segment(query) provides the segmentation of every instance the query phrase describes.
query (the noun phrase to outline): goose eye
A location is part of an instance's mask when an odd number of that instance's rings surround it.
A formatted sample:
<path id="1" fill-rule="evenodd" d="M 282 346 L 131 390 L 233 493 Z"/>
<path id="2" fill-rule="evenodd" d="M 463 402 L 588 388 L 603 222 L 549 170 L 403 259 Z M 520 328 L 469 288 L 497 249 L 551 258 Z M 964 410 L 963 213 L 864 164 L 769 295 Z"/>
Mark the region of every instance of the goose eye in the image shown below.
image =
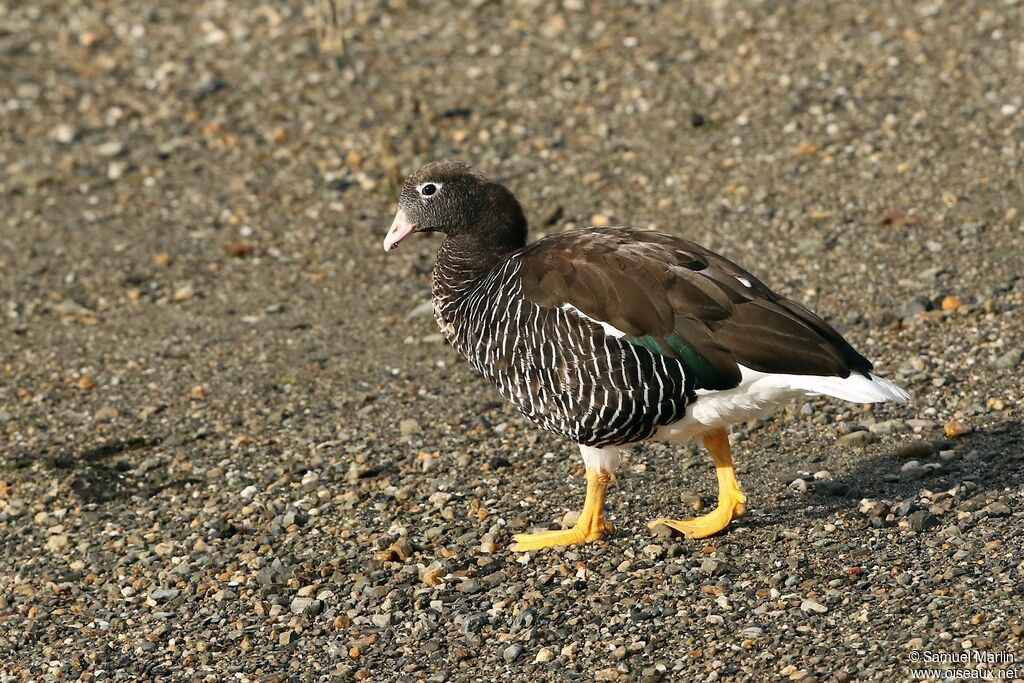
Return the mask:
<path id="1" fill-rule="evenodd" d="M 440 185 L 435 183 L 426 183 L 419 186 L 418 190 L 422 197 L 429 197 L 435 195 L 440 188 Z"/>

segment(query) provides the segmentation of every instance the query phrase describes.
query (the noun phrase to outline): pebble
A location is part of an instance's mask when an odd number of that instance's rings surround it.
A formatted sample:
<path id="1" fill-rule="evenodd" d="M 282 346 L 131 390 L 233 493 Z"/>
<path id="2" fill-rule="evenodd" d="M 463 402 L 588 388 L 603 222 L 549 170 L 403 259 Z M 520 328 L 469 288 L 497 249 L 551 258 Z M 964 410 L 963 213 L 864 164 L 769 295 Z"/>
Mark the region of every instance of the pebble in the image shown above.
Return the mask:
<path id="1" fill-rule="evenodd" d="M 841 446 L 849 448 L 863 448 L 877 440 L 877 437 L 869 431 L 855 431 L 837 438 L 837 443 Z"/>
<path id="2" fill-rule="evenodd" d="M 114 157 L 122 155 L 126 150 L 124 143 L 116 140 L 112 140 L 102 144 L 96 148 L 96 152 L 99 156 L 108 157 Z"/>
<path id="3" fill-rule="evenodd" d="M 901 458 L 919 459 L 929 457 L 935 453 L 935 447 L 931 442 L 919 439 L 902 444 L 897 448 L 895 453 L 896 457 Z"/>
<path id="4" fill-rule="evenodd" d="M 944 311 L 951 311 L 959 309 L 963 304 L 961 298 L 955 295 L 947 295 L 940 301 L 940 308 Z"/>
<path id="5" fill-rule="evenodd" d="M 1021 362 L 1022 356 L 1024 352 L 1021 348 L 1014 348 L 997 357 L 993 364 L 996 369 L 1012 369 L 1017 367 Z"/>
<path id="6" fill-rule="evenodd" d="M 430 301 L 424 301 L 413 308 L 407 313 L 406 318 L 409 320 L 425 317 L 432 317 L 434 312 L 433 303 Z"/>
<path id="7" fill-rule="evenodd" d="M 535 657 L 535 662 L 540 663 L 545 663 L 551 661 L 555 656 L 553 651 L 546 647 L 541 647 L 538 651 Z"/>
<path id="8" fill-rule="evenodd" d="M 865 516 L 877 518 L 882 518 L 889 514 L 890 508 L 889 504 L 883 501 L 879 501 L 871 499 L 862 499 L 859 504 L 858 511 Z"/>
<path id="9" fill-rule="evenodd" d="M 928 312 L 929 311 L 933 310 L 933 305 L 930 299 L 922 297 L 916 297 L 907 303 L 903 308 L 902 313 L 902 317 L 910 317 Z"/>
<path id="10" fill-rule="evenodd" d="M 946 422 L 944 426 L 944 432 L 946 436 L 951 438 L 963 436 L 972 433 L 973 429 L 962 422 L 956 421 Z"/>
<path id="11" fill-rule="evenodd" d="M 912 530 L 919 532 L 938 526 L 939 522 L 938 518 L 927 510 L 920 510 L 911 513 L 907 519 Z"/>
<path id="12" fill-rule="evenodd" d="M 700 571 L 707 574 L 715 574 L 722 573 L 724 568 L 723 563 L 716 559 L 712 558 L 705 558 L 700 565 Z"/>
<path id="13" fill-rule="evenodd" d="M 659 544 L 647 544 L 642 550 L 643 555 L 649 559 L 656 560 L 661 559 L 665 554 L 665 547 Z"/>
<path id="14" fill-rule="evenodd" d="M 400 420 L 399 429 L 402 436 L 407 437 L 420 433 L 422 429 L 418 421 L 411 418 Z"/>
<path id="15" fill-rule="evenodd" d="M 56 552 L 62 551 L 64 549 L 68 546 L 69 542 L 68 536 L 64 534 L 57 534 L 49 537 L 46 542 L 47 549 Z"/>
<path id="16" fill-rule="evenodd" d="M 78 131 L 72 124 L 62 123 L 52 129 L 50 134 L 51 138 L 61 144 L 68 145 L 75 141 L 78 135 Z"/>
<path id="17" fill-rule="evenodd" d="M 309 597 L 294 597 L 290 604 L 291 613 L 307 615 L 316 615 L 321 611 L 322 605 L 322 601 Z"/>
<path id="18" fill-rule="evenodd" d="M 504 660 L 508 663 L 514 662 L 521 654 L 523 650 L 523 646 L 517 643 L 515 643 L 503 649 L 502 655 Z"/>
<path id="19" fill-rule="evenodd" d="M 114 181 L 118 180 L 124 176 L 124 175 L 131 166 L 126 162 L 120 161 L 115 161 L 108 164 L 107 173 L 107 179 Z"/>
<path id="20" fill-rule="evenodd" d="M 925 473 L 925 471 L 918 460 L 912 460 L 903 464 L 900 469 L 901 475 L 909 479 L 916 479 L 921 478 Z"/>
<path id="21" fill-rule="evenodd" d="M 816 488 L 829 496 L 836 497 L 841 497 L 847 495 L 851 489 L 851 485 L 845 482 L 837 481 L 823 481 L 818 484 Z"/>
<path id="22" fill-rule="evenodd" d="M 159 588 L 153 590 L 149 593 L 149 597 L 157 604 L 164 604 L 176 598 L 180 595 L 181 591 L 177 589 Z"/>
<path id="23" fill-rule="evenodd" d="M 95 414 L 96 419 L 103 421 L 113 420 L 119 416 L 119 412 L 115 407 L 107 405 L 98 409 Z"/>
<path id="24" fill-rule="evenodd" d="M 664 524 L 659 523 L 652 527 L 651 531 L 653 535 L 659 538 L 671 538 L 674 534 L 674 530 L 670 527 Z"/>
<path id="25" fill-rule="evenodd" d="M 820 603 L 812 599 L 804 599 L 800 605 L 800 609 L 805 612 L 824 613 L 828 611 L 828 608 Z"/>

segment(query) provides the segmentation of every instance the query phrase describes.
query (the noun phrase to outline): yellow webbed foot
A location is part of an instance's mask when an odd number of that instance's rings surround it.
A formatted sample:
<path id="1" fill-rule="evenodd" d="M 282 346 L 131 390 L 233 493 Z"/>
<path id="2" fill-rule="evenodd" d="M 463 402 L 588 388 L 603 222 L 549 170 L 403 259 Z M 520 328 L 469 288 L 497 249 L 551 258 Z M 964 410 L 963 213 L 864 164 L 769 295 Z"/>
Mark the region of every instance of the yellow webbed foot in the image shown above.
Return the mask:
<path id="1" fill-rule="evenodd" d="M 536 550 L 557 546 L 575 545 L 600 540 L 604 534 L 614 531 L 613 526 L 605 520 L 603 510 L 606 491 L 612 477 L 610 473 L 589 468 L 586 473 L 587 481 L 587 492 L 583 508 L 575 525 L 568 529 L 515 535 L 511 550 L 517 552 Z"/>
<path id="2" fill-rule="evenodd" d="M 746 498 L 735 476 L 727 435 L 724 430 L 718 429 L 704 435 L 704 443 L 714 461 L 719 488 L 718 506 L 711 513 L 698 517 L 679 520 L 667 518 L 657 518 L 650 521 L 647 527 L 652 528 L 661 524 L 677 531 L 692 539 L 708 537 L 725 529 L 733 519 L 740 517 L 744 513 Z"/>
<path id="3" fill-rule="evenodd" d="M 573 545 L 601 540 L 604 534 L 614 531 L 613 525 L 602 519 L 591 528 L 588 524 L 586 529 L 579 524 L 569 529 L 519 534 L 514 535 L 514 543 L 511 547 L 511 551 L 520 552 L 543 549 L 551 547 Z"/>
<path id="4" fill-rule="evenodd" d="M 720 500 L 719 505 L 709 514 L 692 518 L 678 520 L 667 518 L 658 518 L 651 520 L 648 524 L 648 528 L 653 528 L 660 524 L 664 525 L 681 533 L 687 538 L 694 539 L 711 536 L 725 529 L 733 519 L 740 517 L 745 510 L 745 496 L 740 492 L 736 492 L 726 500 Z"/>

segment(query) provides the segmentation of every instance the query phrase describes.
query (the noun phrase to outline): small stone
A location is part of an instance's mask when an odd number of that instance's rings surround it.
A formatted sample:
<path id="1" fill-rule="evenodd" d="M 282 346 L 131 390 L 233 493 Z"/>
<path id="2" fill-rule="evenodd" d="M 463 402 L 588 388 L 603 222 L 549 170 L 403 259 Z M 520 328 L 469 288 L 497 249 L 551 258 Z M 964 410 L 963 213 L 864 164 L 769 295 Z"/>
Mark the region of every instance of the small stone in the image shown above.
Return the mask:
<path id="1" fill-rule="evenodd" d="M 915 432 L 928 431 L 935 429 L 938 425 L 937 423 L 931 420 L 916 418 L 911 418 L 906 421 L 907 425 Z"/>
<path id="2" fill-rule="evenodd" d="M 681 494 L 680 499 L 683 504 L 697 512 L 701 511 L 703 508 L 703 501 L 700 495 L 690 491 L 686 491 Z"/>
<path id="3" fill-rule="evenodd" d="M 112 406 L 107 405 L 98 409 L 95 415 L 96 419 L 104 421 L 112 420 L 118 417 L 119 411 Z"/>
<path id="4" fill-rule="evenodd" d="M 49 537 L 46 543 L 47 548 L 52 551 L 60 551 L 67 547 L 69 542 L 68 536 L 64 534 L 57 534 Z"/>
<path id="5" fill-rule="evenodd" d="M 831 478 L 831 473 L 826 470 L 819 470 L 812 475 L 815 480 L 827 480 Z"/>
<path id="6" fill-rule="evenodd" d="M 519 657 L 523 650 L 523 646 L 517 643 L 515 643 L 505 648 L 502 654 L 503 658 L 507 663 L 511 663 Z"/>
<path id="7" fill-rule="evenodd" d="M 902 317 L 910 317 L 924 313 L 933 310 L 933 304 L 929 299 L 922 297 L 916 297 L 905 305 L 902 312 Z"/>
<path id="8" fill-rule="evenodd" d="M 665 550 L 663 546 L 658 544 L 648 544 L 642 550 L 643 554 L 650 559 L 655 560 L 661 559 L 665 554 Z"/>
<path id="9" fill-rule="evenodd" d="M 109 180 L 116 181 L 123 177 L 129 168 L 129 164 L 123 161 L 115 161 L 108 164 L 107 173 L 107 177 Z"/>
<path id="10" fill-rule="evenodd" d="M 297 635 L 295 631 L 288 629 L 280 634 L 278 638 L 278 643 L 281 645 L 289 645 L 297 639 Z"/>
<path id="11" fill-rule="evenodd" d="M 673 530 L 669 526 L 660 523 L 652 527 L 651 531 L 654 536 L 661 538 L 671 538 L 673 535 Z"/>
<path id="12" fill-rule="evenodd" d="M 72 144 L 78 135 L 77 129 L 71 125 L 66 123 L 62 123 L 53 128 L 50 134 L 51 138 L 61 144 Z"/>
<path id="13" fill-rule="evenodd" d="M 961 422 L 955 421 L 945 423 L 944 428 L 944 432 L 949 438 L 958 437 L 970 434 L 973 430 L 971 427 Z"/>
<path id="14" fill-rule="evenodd" d="M 820 603 L 812 599 L 804 599 L 800 605 L 800 609 L 805 612 L 824 613 L 828 611 L 828 608 Z"/>
<path id="15" fill-rule="evenodd" d="M 798 478 L 789 483 L 789 488 L 799 493 L 803 493 L 807 491 L 809 486 L 807 481 L 802 478 Z"/>
<path id="16" fill-rule="evenodd" d="M 278 127 L 269 133 L 267 137 L 269 141 L 278 144 L 284 144 L 288 142 L 289 138 L 287 130 L 283 127 Z"/>
<path id="17" fill-rule="evenodd" d="M 858 511 L 862 514 L 868 517 L 883 518 L 889 513 L 890 507 L 886 502 L 869 499 L 862 499 L 859 504 Z"/>
<path id="18" fill-rule="evenodd" d="M 439 562 L 434 562 L 423 569 L 420 575 L 420 579 L 426 584 L 430 586 L 437 586 L 441 584 L 443 579 L 444 570 Z"/>
<path id="19" fill-rule="evenodd" d="M 543 646 L 537 653 L 534 661 L 538 663 L 545 663 L 551 661 L 555 656 L 553 651 Z"/>
<path id="20" fill-rule="evenodd" d="M 250 500 L 258 493 L 259 489 L 255 485 L 250 485 L 241 490 L 239 496 L 244 500 Z"/>
<path id="21" fill-rule="evenodd" d="M 100 145 L 96 149 L 97 154 L 104 157 L 114 157 L 119 156 L 125 152 L 126 148 L 123 142 L 114 140 Z"/>
<path id="22" fill-rule="evenodd" d="M 908 520 L 910 528 L 918 533 L 934 527 L 939 524 L 938 518 L 927 510 L 919 510 L 909 515 Z"/>
<path id="23" fill-rule="evenodd" d="M 164 604 L 176 598 L 180 595 L 181 591 L 177 589 L 159 588 L 152 590 L 149 594 L 149 598 L 158 604 Z"/>
<path id="24" fill-rule="evenodd" d="M 323 604 L 322 601 L 307 597 L 295 597 L 290 604 L 290 609 L 292 613 L 313 616 L 320 613 Z"/>
<path id="25" fill-rule="evenodd" d="M 718 560 L 713 558 L 706 558 L 701 562 L 700 571 L 707 574 L 713 574 L 720 573 L 723 564 Z"/>
<path id="26" fill-rule="evenodd" d="M 989 517 L 1006 517 L 1012 514 L 1010 507 L 1005 503 L 997 501 L 986 506 L 983 511 L 987 513 Z"/>
<path id="27" fill-rule="evenodd" d="M 408 418 L 401 421 L 399 425 L 400 432 L 402 436 L 409 437 L 422 431 L 419 423 L 414 419 Z"/>
<path id="28" fill-rule="evenodd" d="M 429 300 L 421 303 L 416 306 L 407 313 L 406 318 L 411 320 L 412 319 L 423 317 L 429 317 L 433 315 L 434 310 L 433 303 Z"/>
<path id="29" fill-rule="evenodd" d="M 407 538 L 403 536 L 390 545 L 388 549 L 399 561 L 406 561 L 413 555 L 414 550 Z"/>
<path id="30" fill-rule="evenodd" d="M 1021 360 L 1024 355 L 1024 350 L 1017 348 L 1009 351 L 1001 355 L 993 362 L 993 366 L 997 369 L 1011 369 L 1016 367 L 1020 364 Z"/>
<path id="31" fill-rule="evenodd" d="M 864 448 L 868 445 L 876 441 L 877 437 L 869 431 L 864 430 L 860 431 L 855 431 L 837 438 L 837 443 L 841 446 L 848 448 Z"/>
<path id="32" fill-rule="evenodd" d="M 958 296 L 952 295 L 947 295 L 941 300 L 940 305 L 941 310 L 945 311 L 958 310 L 963 304 L 962 300 Z"/>
<path id="33" fill-rule="evenodd" d="M 713 625 L 723 625 L 725 620 L 721 615 L 708 615 L 705 619 L 706 622 Z"/>
<path id="34" fill-rule="evenodd" d="M 838 481 L 823 481 L 817 485 L 816 489 L 821 491 L 829 496 L 838 497 L 845 496 L 851 489 L 850 484 Z"/>
<path id="35" fill-rule="evenodd" d="M 935 447 L 931 442 L 920 439 L 901 444 L 896 450 L 895 455 L 899 458 L 918 459 L 928 457 L 935 453 Z"/>

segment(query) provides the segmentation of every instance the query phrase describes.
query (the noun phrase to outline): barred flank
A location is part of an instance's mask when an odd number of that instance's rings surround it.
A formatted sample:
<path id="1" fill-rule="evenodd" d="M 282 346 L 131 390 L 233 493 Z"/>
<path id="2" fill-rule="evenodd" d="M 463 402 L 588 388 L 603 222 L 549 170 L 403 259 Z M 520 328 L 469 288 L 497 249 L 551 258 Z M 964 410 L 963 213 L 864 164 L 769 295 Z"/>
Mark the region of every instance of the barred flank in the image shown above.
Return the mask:
<path id="1" fill-rule="evenodd" d="M 537 305 L 524 297 L 521 274 L 521 254 L 513 254 L 481 277 L 471 277 L 478 265 L 447 242 L 440 248 L 433 275 L 434 316 L 451 344 L 519 410 L 538 426 L 583 445 L 598 447 L 630 443 L 649 438 L 658 427 L 683 418 L 688 404 L 695 400 L 694 384 L 679 361 L 604 333 L 602 327 L 570 310 Z"/>

